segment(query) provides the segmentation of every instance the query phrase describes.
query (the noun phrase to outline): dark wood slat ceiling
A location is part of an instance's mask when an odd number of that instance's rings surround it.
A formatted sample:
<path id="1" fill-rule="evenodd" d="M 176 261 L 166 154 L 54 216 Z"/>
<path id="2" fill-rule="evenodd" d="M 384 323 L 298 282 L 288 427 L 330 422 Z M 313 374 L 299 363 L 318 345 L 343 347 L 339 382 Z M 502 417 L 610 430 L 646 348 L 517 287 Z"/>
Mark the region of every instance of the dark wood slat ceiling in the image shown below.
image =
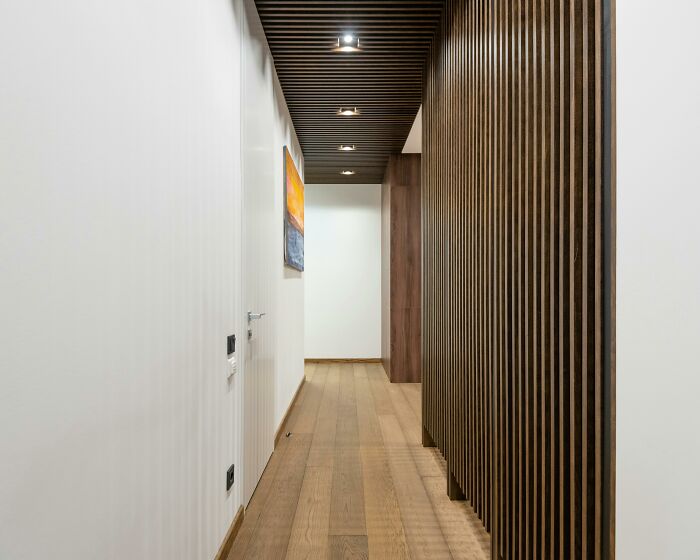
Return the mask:
<path id="1" fill-rule="evenodd" d="M 304 155 L 306 183 L 381 183 L 389 156 L 401 152 L 420 105 L 424 63 L 441 16 L 444 0 L 392 1 L 255 0 L 275 63 L 277 72 Z M 332 50 L 338 39 L 347 33 L 359 38 L 362 51 L 354 53 L 339 53 Z M 357 107 L 361 115 L 343 118 L 335 113 L 340 107 Z M 340 144 L 357 146 L 355 152 L 338 152 Z M 354 170 L 356 175 L 342 176 L 340 170 Z"/>

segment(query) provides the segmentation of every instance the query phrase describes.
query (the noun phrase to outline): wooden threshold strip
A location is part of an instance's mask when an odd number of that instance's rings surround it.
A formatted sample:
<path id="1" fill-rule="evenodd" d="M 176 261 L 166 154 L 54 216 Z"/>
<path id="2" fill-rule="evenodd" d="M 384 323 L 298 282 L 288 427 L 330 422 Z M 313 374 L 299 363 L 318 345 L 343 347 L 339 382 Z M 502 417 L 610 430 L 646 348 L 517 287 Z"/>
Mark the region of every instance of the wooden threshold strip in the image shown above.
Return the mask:
<path id="1" fill-rule="evenodd" d="M 381 358 L 305 358 L 305 363 L 324 363 L 328 364 L 339 363 L 381 363 Z"/>

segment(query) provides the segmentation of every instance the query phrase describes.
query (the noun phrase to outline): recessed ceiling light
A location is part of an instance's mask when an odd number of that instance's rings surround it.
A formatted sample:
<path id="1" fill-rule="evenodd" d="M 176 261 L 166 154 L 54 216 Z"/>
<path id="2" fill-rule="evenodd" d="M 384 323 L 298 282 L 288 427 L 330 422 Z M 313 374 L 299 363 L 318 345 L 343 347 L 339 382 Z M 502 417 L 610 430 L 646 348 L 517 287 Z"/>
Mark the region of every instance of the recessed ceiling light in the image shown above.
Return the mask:
<path id="1" fill-rule="evenodd" d="M 353 108 L 341 107 L 337 112 L 338 115 L 343 116 L 356 116 L 360 114 L 359 110 L 355 107 Z"/>
<path id="2" fill-rule="evenodd" d="M 354 151 L 356 150 L 356 146 L 354 145 L 340 145 L 338 148 L 339 151 Z"/>
<path id="3" fill-rule="evenodd" d="M 361 51 L 360 43 L 359 39 L 349 34 L 342 37 L 342 45 L 341 42 L 341 37 L 338 37 L 337 42 L 334 48 L 333 47 L 333 51 L 338 52 L 349 53 Z"/>
<path id="4" fill-rule="evenodd" d="M 346 45 L 342 46 L 338 46 L 332 50 L 336 51 L 334 52 L 349 53 L 353 53 L 361 51 L 361 49 L 357 47 Z"/>
<path id="5" fill-rule="evenodd" d="M 345 175 L 354 175 L 355 173 L 355 171 L 349 170 L 344 170 L 340 172 L 342 173 L 340 174 Z"/>

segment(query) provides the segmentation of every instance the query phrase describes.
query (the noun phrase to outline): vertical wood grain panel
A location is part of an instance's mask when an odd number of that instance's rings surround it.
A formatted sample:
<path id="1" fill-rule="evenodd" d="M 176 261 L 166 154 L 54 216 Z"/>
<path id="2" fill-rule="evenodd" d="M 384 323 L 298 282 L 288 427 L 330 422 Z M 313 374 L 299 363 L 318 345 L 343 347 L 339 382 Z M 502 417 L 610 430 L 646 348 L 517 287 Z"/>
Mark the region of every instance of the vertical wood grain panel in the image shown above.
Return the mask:
<path id="1" fill-rule="evenodd" d="M 611 230 L 614 220 L 610 162 L 615 160 L 609 125 L 611 76 L 604 73 L 611 65 L 610 0 L 447 0 L 424 74 L 422 189 L 423 293 L 423 405 L 424 445 L 437 445 L 447 461 L 450 497 L 466 497 L 492 535 L 494 559 L 614 558 L 611 505 L 614 380 L 611 353 L 615 303 L 609 281 L 614 272 Z"/>
<path id="2" fill-rule="evenodd" d="M 419 225 L 421 218 L 421 154 L 402 154 L 390 156 L 382 187 L 382 362 L 391 382 L 416 383 L 421 381 L 420 349 L 421 345 L 421 232 Z"/>

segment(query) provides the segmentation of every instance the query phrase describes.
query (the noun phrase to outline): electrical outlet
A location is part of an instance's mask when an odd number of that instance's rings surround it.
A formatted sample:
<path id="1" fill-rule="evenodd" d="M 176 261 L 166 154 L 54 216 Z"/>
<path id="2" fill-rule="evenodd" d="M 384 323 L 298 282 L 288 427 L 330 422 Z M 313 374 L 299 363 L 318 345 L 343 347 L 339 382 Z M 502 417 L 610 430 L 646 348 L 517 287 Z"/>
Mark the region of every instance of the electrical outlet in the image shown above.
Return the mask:
<path id="1" fill-rule="evenodd" d="M 231 489 L 231 488 L 234 483 L 234 475 L 235 465 L 231 465 L 231 466 L 228 470 L 226 476 L 226 489 L 227 491 Z"/>

